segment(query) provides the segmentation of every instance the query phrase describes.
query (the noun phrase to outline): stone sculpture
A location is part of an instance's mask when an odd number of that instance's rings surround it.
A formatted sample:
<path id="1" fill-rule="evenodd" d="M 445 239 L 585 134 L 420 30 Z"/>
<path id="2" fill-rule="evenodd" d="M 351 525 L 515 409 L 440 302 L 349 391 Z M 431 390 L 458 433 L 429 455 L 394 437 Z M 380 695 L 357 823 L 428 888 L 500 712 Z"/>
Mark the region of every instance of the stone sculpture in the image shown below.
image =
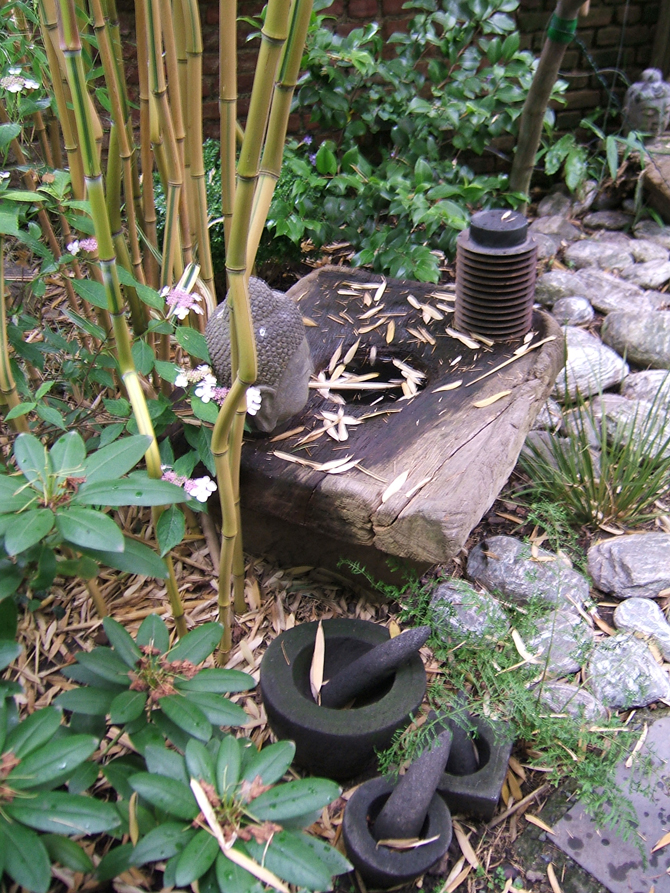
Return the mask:
<path id="1" fill-rule="evenodd" d="M 625 128 L 629 131 L 634 130 L 657 136 L 667 128 L 670 120 L 670 84 L 664 83 L 661 70 L 650 68 L 642 71 L 641 80 L 631 85 L 626 92 L 623 111 Z"/>
<path id="2" fill-rule="evenodd" d="M 301 314 L 293 300 L 282 292 L 272 290 L 263 280 L 252 277 L 249 281 L 249 293 L 258 361 L 258 373 L 255 385 L 261 393 L 261 405 L 257 414 L 248 417 L 249 424 L 258 431 L 268 433 L 305 407 L 309 394 L 308 383 L 314 368 Z M 220 384 L 225 387 L 231 386 L 230 326 L 228 301 L 219 305 L 209 320 L 206 329 L 206 340 L 215 373 Z"/>

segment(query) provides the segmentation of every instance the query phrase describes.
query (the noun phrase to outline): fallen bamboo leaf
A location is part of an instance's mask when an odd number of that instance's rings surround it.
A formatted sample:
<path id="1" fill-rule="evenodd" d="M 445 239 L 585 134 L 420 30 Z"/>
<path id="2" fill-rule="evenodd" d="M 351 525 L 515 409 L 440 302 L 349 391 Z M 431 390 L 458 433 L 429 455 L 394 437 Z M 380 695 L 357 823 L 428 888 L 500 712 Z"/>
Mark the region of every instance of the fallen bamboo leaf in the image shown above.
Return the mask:
<path id="1" fill-rule="evenodd" d="M 305 430 L 305 426 L 303 425 L 285 432 L 274 437 L 270 439 L 270 442 L 277 442 L 282 441 L 288 439 L 293 436 L 298 434 Z"/>
<path id="2" fill-rule="evenodd" d="M 345 364 L 340 362 L 335 368 L 332 373 L 332 378 L 336 380 L 341 377 L 345 370 Z"/>
<path id="3" fill-rule="evenodd" d="M 515 775 L 510 768 L 507 770 L 506 778 L 510 792 L 516 802 L 520 801 L 523 797 L 520 786 Z"/>
<path id="4" fill-rule="evenodd" d="M 358 316 L 359 320 L 363 321 L 368 319 L 380 312 L 384 307 L 384 305 L 378 305 L 363 313 Z"/>
<path id="5" fill-rule="evenodd" d="M 309 381 L 309 389 L 324 390 L 330 389 L 339 390 L 381 390 L 400 387 L 400 382 L 389 383 L 383 382 L 378 383 L 364 382 L 359 382 L 344 379 L 324 382 L 316 381 Z"/>
<path id="6" fill-rule="evenodd" d="M 454 880 L 453 882 L 446 887 L 445 893 L 453 893 L 461 884 L 468 876 L 472 870 L 472 866 L 466 866 Z"/>
<path id="7" fill-rule="evenodd" d="M 516 629 L 512 629 L 511 635 L 517 651 L 524 661 L 528 663 L 535 664 L 539 663 L 538 658 L 531 654 L 526 647 L 521 636 Z"/>
<path id="8" fill-rule="evenodd" d="M 533 815 L 529 814 L 525 814 L 524 817 L 528 822 L 533 824 L 548 833 L 552 834 L 556 834 L 555 830 L 550 826 L 537 817 Z"/>
<path id="9" fill-rule="evenodd" d="M 461 825 L 457 821 L 453 821 L 453 829 L 462 853 L 465 858 L 475 871 L 481 865 L 470 843 L 469 839 Z"/>
<path id="10" fill-rule="evenodd" d="M 555 874 L 552 862 L 547 867 L 547 874 L 553 893 L 563 893 L 562 889 L 559 884 Z"/>
<path id="11" fill-rule="evenodd" d="M 497 402 L 510 394 L 511 394 L 511 390 L 507 389 L 497 393 L 487 398 L 477 401 L 473 402 L 473 406 L 477 408 L 484 408 L 489 406 Z"/>
<path id="12" fill-rule="evenodd" d="M 325 656 L 325 639 L 321 620 L 320 619 L 317 628 L 312 659 L 310 670 L 310 689 L 313 697 L 317 704 L 321 703 L 320 693 L 323 683 L 323 676 Z"/>
<path id="13" fill-rule="evenodd" d="M 439 834 L 432 837 L 423 839 L 419 838 L 395 839 L 382 839 L 377 842 L 377 846 L 384 846 L 390 849 L 399 850 L 407 850 L 414 849 L 428 845 L 439 839 Z"/>
<path id="14" fill-rule="evenodd" d="M 261 596 L 259 582 L 255 579 L 246 578 L 245 583 L 245 598 L 252 611 L 258 611 L 261 606 Z"/>
<path id="15" fill-rule="evenodd" d="M 377 288 L 375 293 L 373 297 L 375 303 L 379 302 L 385 291 L 387 283 L 383 277 L 381 284 Z"/>
<path id="16" fill-rule="evenodd" d="M 595 611 L 591 616 L 594 622 L 598 627 L 600 629 L 608 635 L 612 636 L 616 634 L 616 630 L 605 622 Z"/>
<path id="17" fill-rule="evenodd" d="M 408 303 L 415 309 L 420 310 L 421 308 L 421 304 L 412 294 L 408 294 L 407 299 Z"/>
<path id="18" fill-rule="evenodd" d="M 631 753 L 625 763 L 625 767 L 630 769 L 632 767 L 635 756 L 642 748 L 645 742 L 648 732 L 648 724 L 644 722 L 643 730 Z"/>
<path id="19" fill-rule="evenodd" d="M 318 327 L 318 323 L 308 317 L 304 316 L 303 315 L 302 320 L 303 324 L 307 327 Z"/>
<path id="20" fill-rule="evenodd" d="M 480 346 L 478 342 L 464 334 L 450 327 L 446 327 L 446 334 L 462 343 L 471 349 L 476 349 Z"/>
<path id="21" fill-rule="evenodd" d="M 663 848 L 670 844 L 670 832 L 667 832 L 660 838 L 651 850 L 652 854 L 658 850 Z"/>
<path id="22" fill-rule="evenodd" d="M 469 387 L 493 374 L 524 356 L 530 352 L 549 342 L 556 340 L 556 336 L 550 336 L 529 346 L 528 346 L 523 353 L 516 353 L 507 360 L 478 377 L 469 382 L 466 386 Z"/>
<path id="23" fill-rule="evenodd" d="M 423 479 L 411 488 L 405 493 L 405 497 L 409 499 L 424 486 L 432 480 L 432 475 Z"/>
<path id="24" fill-rule="evenodd" d="M 462 855 L 456 862 L 447 877 L 445 881 L 444 887 L 445 891 L 449 886 L 461 872 L 465 863 L 465 859 Z"/>
<path id="25" fill-rule="evenodd" d="M 328 367 L 329 375 L 330 373 L 332 377 L 333 371 L 337 365 L 341 355 L 342 351 L 343 342 L 340 342 L 330 359 Z"/>
<path id="26" fill-rule="evenodd" d="M 527 775 L 524 768 L 516 758 L 510 755 L 509 762 L 509 766 L 516 775 L 520 778 L 522 782 L 526 781 Z M 512 520 L 511 515 L 508 519 Z"/>
<path id="27" fill-rule="evenodd" d="M 381 499 L 382 505 L 403 487 L 409 475 L 409 470 L 407 470 L 398 475 L 388 486 L 382 495 Z"/>
<path id="28" fill-rule="evenodd" d="M 456 389 L 462 385 L 462 380 L 458 380 L 445 385 L 444 385 L 432 391 L 432 393 L 444 392 Z"/>
<path id="29" fill-rule="evenodd" d="M 391 344 L 394 338 L 395 332 L 395 323 L 392 319 L 388 324 L 385 339 L 387 344 Z"/>
<path id="30" fill-rule="evenodd" d="M 399 626 L 395 620 L 391 620 L 388 627 L 390 636 L 390 638 L 394 638 L 400 635 L 401 631 Z"/>
<path id="31" fill-rule="evenodd" d="M 249 872 L 262 882 L 271 886 L 282 893 L 290 893 L 288 886 L 269 870 L 259 865 L 249 857 L 239 851 L 233 849 L 234 837 L 229 845 L 225 839 L 221 827 L 202 787 L 196 779 L 190 779 L 190 785 L 196 800 L 205 819 L 222 852 L 228 859 Z"/>
<path id="32" fill-rule="evenodd" d="M 128 802 L 129 835 L 133 846 L 136 846 L 139 838 L 139 829 L 137 813 L 138 797 L 137 791 L 134 791 Z"/>

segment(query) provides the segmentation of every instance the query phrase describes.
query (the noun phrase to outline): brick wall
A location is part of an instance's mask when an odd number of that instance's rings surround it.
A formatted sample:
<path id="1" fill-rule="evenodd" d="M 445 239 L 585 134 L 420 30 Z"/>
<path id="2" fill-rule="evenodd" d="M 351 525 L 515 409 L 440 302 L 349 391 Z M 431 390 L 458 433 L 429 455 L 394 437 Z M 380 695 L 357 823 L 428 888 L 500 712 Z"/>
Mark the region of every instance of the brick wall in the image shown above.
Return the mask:
<path id="1" fill-rule="evenodd" d="M 561 74 L 569 83 L 567 106 L 557 109 L 557 123 L 561 130 L 574 129 L 585 114 L 608 103 L 607 90 L 594 71 L 594 66 L 601 71 L 601 79 L 620 96 L 625 92 L 625 81 L 617 72 L 634 81 L 650 63 L 660 0 L 613 0 L 591 0 L 589 15 L 580 19 L 577 35 L 584 48 L 574 41 L 567 49 Z M 385 38 L 397 30 L 405 30 L 411 16 L 402 8 L 405 0 L 334 0 L 327 13 L 335 17 L 334 25 L 340 33 L 346 33 L 370 21 L 380 22 Z M 202 92 L 205 136 L 218 137 L 218 0 L 200 0 L 204 47 Z M 556 0 L 521 0 L 517 21 L 522 37 L 522 48 L 529 48 L 539 55 L 544 39 L 544 33 Z M 238 53 L 240 113 L 245 114 L 251 88 L 258 41 L 247 43 L 247 36 L 253 29 L 245 23 L 240 23 L 238 35 Z M 128 79 L 131 86 L 137 83 L 133 46 L 134 41 L 132 3 L 122 0 L 119 6 L 123 37 L 127 47 Z M 250 16 L 257 15 L 263 5 L 262 0 L 240 0 L 239 15 Z M 295 117 L 291 123 L 295 129 L 301 125 Z"/>

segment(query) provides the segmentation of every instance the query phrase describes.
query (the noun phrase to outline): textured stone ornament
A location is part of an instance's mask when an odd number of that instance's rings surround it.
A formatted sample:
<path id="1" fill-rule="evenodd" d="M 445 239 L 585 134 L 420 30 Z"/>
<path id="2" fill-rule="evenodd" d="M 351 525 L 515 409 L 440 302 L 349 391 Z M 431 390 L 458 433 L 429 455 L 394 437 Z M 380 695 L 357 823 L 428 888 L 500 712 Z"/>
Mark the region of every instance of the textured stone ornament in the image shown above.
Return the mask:
<path id="1" fill-rule="evenodd" d="M 593 721 L 606 718 L 608 713 L 604 706 L 586 689 L 568 683 L 556 681 L 541 684 L 539 697 L 540 703 L 553 713 L 567 714 L 577 719 L 582 718 L 586 720 Z"/>
<path id="2" fill-rule="evenodd" d="M 670 699 L 670 679 L 667 672 L 658 665 L 646 644 L 628 634 L 620 634 L 599 642 L 594 646 L 588 666 L 587 677 L 589 686 L 597 698 L 606 706 L 616 709 L 624 709 L 647 706 L 660 699 Z"/>
<path id="3" fill-rule="evenodd" d="M 651 638 L 663 655 L 666 661 L 670 661 L 670 626 L 659 606 L 651 599 L 634 597 L 625 600 L 614 610 L 614 622 L 617 628 L 627 632 L 640 633 Z"/>
<path id="4" fill-rule="evenodd" d="M 641 131 L 652 136 L 657 136 L 666 129 L 670 120 L 670 86 L 663 81 L 662 71 L 655 68 L 650 68 L 643 71 L 640 80 L 629 87 L 625 96 L 623 113 L 625 130 Z"/>
<path id="5" fill-rule="evenodd" d="M 509 623 L 503 610 L 491 595 L 477 592 L 466 580 L 455 580 L 440 584 L 431 597 L 432 624 L 436 633 L 443 641 L 448 642 L 473 637 L 480 639 L 486 635 L 498 640 L 509 628 Z"/>
<path id="6" fill-rule="evenodd" d="M 269 432 L 303 408 L 309 396 L 308 386 L 313 366 L 300 311 L 291 298 L 280 292 L 272 290 L 264 281 L 252 277 L 249 281 L 249 295 L 258 359 L 258 373 L 255 385 L 261 392 L 261 406 L 256 415 L 248 417 L 250 425 L 260 431 Z M 217 379 L 222 386 L 231 387 L 230 327 L 228 302 L 221 303 L 208 321 L 206 332 L 207 345 Z"/>
<path id="7" fill-rule="evenodd" d="M 558 610 L 537 621 L 537 633 L 526 641 L 526 648 L 539 660 L 541 668 L 550 675 L 561 676 L 578 671 L 585 662 L 593 642 L 593 632 L 578 613 Z"/>
<path id="8" fill-rule="evenodd" d="M 588 552 L 588 570 L 596 587 L 603 592 L 612 593 L 619 598 L 641 597 L 654 599 L 661 591 L 670 587 L 670 534 L 658 532 L 647 532 L 608 539 L 591 547 Z"/>

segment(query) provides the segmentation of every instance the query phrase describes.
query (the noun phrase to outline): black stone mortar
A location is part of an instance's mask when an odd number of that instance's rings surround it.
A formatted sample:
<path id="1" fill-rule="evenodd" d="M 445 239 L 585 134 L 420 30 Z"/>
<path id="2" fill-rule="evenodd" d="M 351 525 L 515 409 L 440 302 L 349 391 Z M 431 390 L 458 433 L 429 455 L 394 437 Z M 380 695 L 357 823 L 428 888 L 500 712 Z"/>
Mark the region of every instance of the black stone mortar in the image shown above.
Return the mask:
<path id="1" fill-rule="evenodd" d="M 458 771 L 459 759 L 455 749 L 456 737 L 452 745 L 447 771 L 443 774 L 437 789 L 453 812 L 465 814 L 488 821 L 492 818 L 498 802 L 507 771 L 512 744 L 507 727 L 501 723 L 493 724 L 479 717 L 471 717 L 471 722 L 475 727 L 474 738 L 479 758 L 479 768 L 474 772 L 467 774 L 453 774 L 448 770 L 453 767 Z"/>
<path id="2" fill-rule="evenodd" d="M 350 860 L 368 886 L 386 888 L 410 882 L 421 875 L 446 854 L 452 838 L 452 824 L 450 812 L 441 798 L 437 794 L 432 798 L 420 838 L 424 840 L 437 837 L 435 841 L 413 849 L 401 850 L 380 846 L 373 836 L 370 828 L 393 790 L 393 784 L 383 778 L 376 778 L 361 785 L 353 794 L 346 806 L 343 819 L 342 832 L 347 854 Z"/>
<path id="3" fill-rule="evenodd" d="M 385 749 L 390 743 L 394 732 L 408 723 L 411 714 L 419 708 L 425 694 L 426 676 L 421 658 L 417 653 L 376 688 L 355 701 L 351 709 L 332 709 L 320 706 L 314 700 L 310 690 L 309 676 L 318 622 L 300 625 L 279 635 L 268 648 L 261 663 L 260 688 L 270 727 L 278 738 L 294 740 L 296 747 L 295 762 L 312 773 L 340 780 L 349 779 L 363 772 L 374 761 L 376 749 Z M 325 644 L 324 679 L 330 678 L 365 652 L 389 639 L 388 630 L 368 621 L 345 619 L 323 621 Z"/>

